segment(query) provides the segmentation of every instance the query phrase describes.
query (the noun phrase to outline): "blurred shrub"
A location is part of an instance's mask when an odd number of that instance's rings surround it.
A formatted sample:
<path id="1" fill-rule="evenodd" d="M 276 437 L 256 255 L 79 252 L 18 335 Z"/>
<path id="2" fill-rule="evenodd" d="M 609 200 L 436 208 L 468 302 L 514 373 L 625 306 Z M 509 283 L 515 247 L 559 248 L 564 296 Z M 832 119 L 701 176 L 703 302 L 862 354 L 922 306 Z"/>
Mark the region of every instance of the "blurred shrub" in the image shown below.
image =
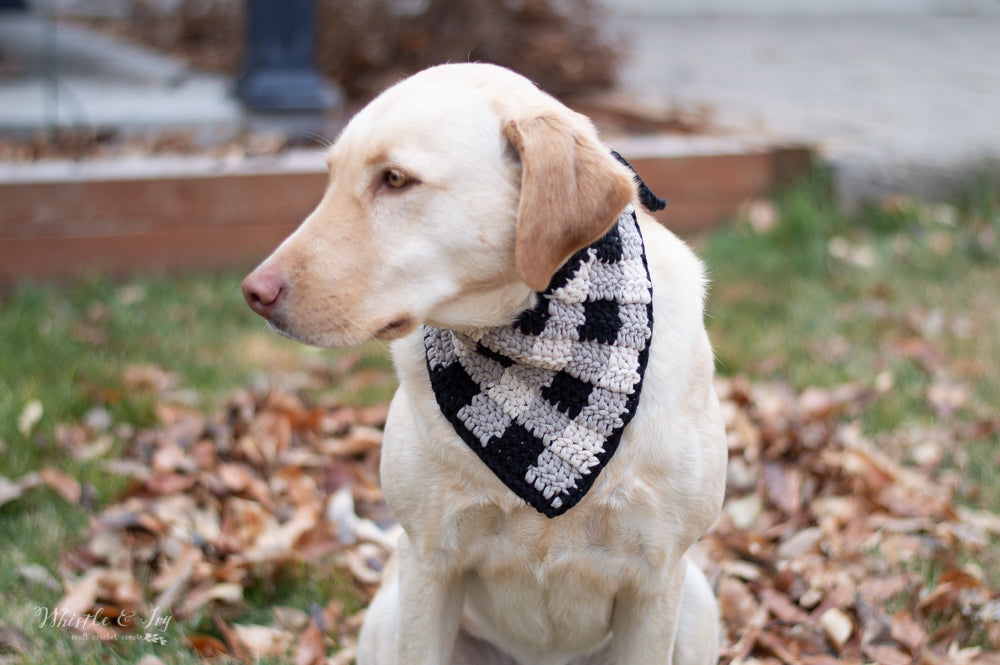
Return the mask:
<path id="1" fill-rule="evenodd" d="M 601 29 L 605 14 L 594 0 L 347 0 L 316 0 L 316 59 L 324 74 L 341 84 L 351 98 L 366 99 L 404 75 L 439 62 L 491 61 L 519 71 L 555 95 L 612 86 L 621 57 L 611 35 Z M 240 0 L 132 0 L 131 15 L 124 21 L 103 19 L 104 26 L 124 36 L 182 56 L 199 68 L 235 74 L 241 70 L 245 2 Z"/>
<path id="2" fill-rule="evenodd" d="M 411 3 L 410 11 L 401 11 L 401 2 L 389 0 L 318 0 L 317 56 L 322 68 L 354 95 L 372 93 L 404 74 L 441 62 L 485 61 L 507 66 L 525 75 L 553 94 L 562 95 L 582 89 L 608 87 L 613 83 L 620 55 L 606 34 L 600 32 L 601 11 L 592 0 L 463 0 L 427 0 Z"/>

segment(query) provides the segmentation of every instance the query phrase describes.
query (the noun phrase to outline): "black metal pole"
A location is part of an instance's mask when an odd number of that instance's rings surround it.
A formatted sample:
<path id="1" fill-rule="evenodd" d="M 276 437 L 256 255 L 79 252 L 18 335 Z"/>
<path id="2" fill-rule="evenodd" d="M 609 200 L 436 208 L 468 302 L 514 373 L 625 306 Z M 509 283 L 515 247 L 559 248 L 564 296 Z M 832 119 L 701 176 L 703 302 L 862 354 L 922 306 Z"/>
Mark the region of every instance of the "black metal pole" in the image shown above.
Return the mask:
<path id="1" fill-rule="evenodd" d="M 319 111 L 331 105 L 329 94 L 325 94 L 324 83 L 315 66 L 314 59 L 314 0 L 247 0 L 247 21 L 244 60 L 244 72 L 237 83 L 237 94 L 249 109 L 259 111 Z"/>

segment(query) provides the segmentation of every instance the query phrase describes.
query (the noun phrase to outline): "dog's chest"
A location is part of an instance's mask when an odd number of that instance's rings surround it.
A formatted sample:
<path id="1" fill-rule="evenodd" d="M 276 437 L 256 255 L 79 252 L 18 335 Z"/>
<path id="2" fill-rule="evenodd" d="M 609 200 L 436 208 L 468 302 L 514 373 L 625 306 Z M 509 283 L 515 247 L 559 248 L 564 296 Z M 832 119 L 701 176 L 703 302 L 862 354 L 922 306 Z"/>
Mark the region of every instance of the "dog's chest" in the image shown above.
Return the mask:
<path id="1" fill-rule="evenodd" d="M 465 564 L 469 573 L 466 578 L 466 614 L 473 630 L 490 639 L 524 645 L 525 649 L 571 654 L 591 651 L 604 642 L 609 634 L 615 596 L 643 576 L 645 543 L 634 534 L 630 536 L 612 514 L 594 515 L 591 520 L 560 518 L 548 521 L 528 509 L 511 514 L 489 511 L 467 516 L 483 525 L 478 534 L 463 533 Z"/>

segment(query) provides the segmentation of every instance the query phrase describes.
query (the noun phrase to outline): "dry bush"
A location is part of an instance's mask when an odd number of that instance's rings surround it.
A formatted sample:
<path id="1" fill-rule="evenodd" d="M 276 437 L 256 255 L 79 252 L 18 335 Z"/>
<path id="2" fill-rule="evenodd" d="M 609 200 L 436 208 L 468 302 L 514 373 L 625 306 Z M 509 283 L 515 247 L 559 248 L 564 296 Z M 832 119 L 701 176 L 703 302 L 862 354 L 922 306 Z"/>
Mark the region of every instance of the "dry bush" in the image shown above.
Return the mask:
<path id="1" fill-rule="evenodd" d="M 608 36 L 600 31 L 601 12 L 591 0 L 467 0 L 459 4 L 448 0 L 427 0 L 419 10 L 406 15 L 398 10 L 400 3 L 389 0 L 319 1 L 318 6 L 317 57 L 322 69 L 355 96 L 368 96 L 403 75 L 440 62 L 489 61 L 518 71 L 556 95 L 612 86 L 621 57 Z"/>
<path id="2" fill-rule="evenodd" d="M 558 96 L 612 86 L 621 57 L 611 37 L 601 29 L 603 14 L 594 0 L 465 0 L 459 3 L 448 0 L 316 0 L 315 60 L 324 74 L 341 85 L 352 99 L 365 99 L 407 74 L 437 63 L 473 61 L 493 62 L 518 71 Z M 116 34 L 180 56 L 202 69 L 237 74 L 241 71 L 245 20 L 245 3 L 232 0 L 135 0 L 129 18 L 99 21 L 101 27 Z"/>

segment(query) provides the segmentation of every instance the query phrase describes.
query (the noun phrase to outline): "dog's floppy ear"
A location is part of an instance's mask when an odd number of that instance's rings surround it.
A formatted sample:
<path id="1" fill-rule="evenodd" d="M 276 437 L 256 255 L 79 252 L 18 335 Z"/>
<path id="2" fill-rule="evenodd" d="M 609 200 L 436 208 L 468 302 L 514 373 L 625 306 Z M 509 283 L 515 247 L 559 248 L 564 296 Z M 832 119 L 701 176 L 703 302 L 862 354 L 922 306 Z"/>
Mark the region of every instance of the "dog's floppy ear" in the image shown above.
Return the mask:
<path id="1" fill-rule="evenodd" d="M 504 125 L 504 134 L 519 154 L 521 165 L 521 185 L 515 247 L 516 268 L 522 280 L 537 292 L 544 290 L 557 270 L 573 253 L 600 238 L 613 224 L 623 209 L 635 196 L 635 187 L 630 171 L 615 160 L 607 149 L 602 146 L 589 120 L 568 110 L 564 112 L 544 111 L 532 117 L 508 120 Z"/>

